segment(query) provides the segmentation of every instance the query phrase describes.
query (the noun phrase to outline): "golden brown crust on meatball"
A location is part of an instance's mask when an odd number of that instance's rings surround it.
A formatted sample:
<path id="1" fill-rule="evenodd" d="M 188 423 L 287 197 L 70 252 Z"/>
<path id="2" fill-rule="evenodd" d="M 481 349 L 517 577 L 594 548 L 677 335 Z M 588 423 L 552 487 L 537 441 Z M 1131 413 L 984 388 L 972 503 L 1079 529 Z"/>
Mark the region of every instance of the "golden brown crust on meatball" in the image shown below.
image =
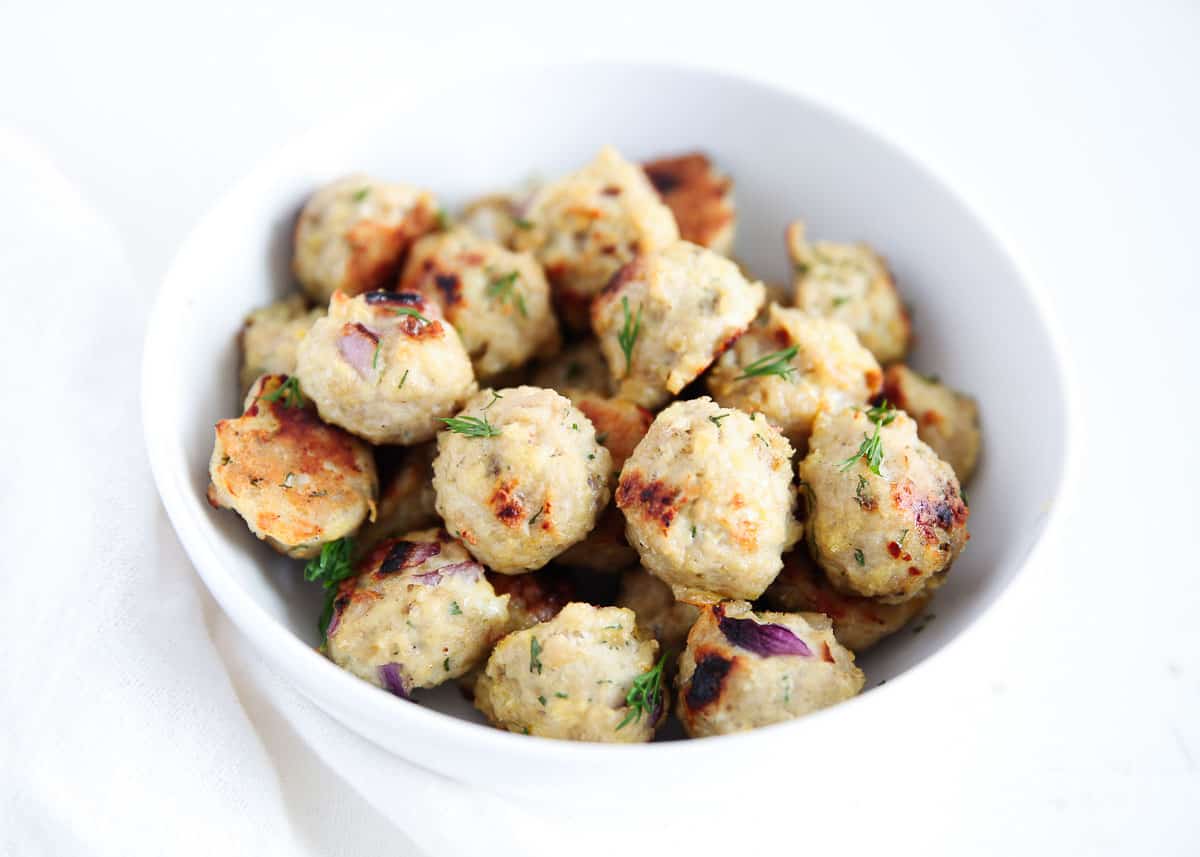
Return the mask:
<path id="1" fill-rule="evenodd" d="M 417 292 L 440 305 L 444 315 L 458 332 L 471 358 L 478 379 L 489 380 L 523 365 L 536 355 L 549 355 L 559 348 L 558 326 L 550 304 L 549 287 L 540 266 L 529 253 L 513 253 L 496 242 L 483 239 L 462 227 L 424 237 L 413 246 L 397 288 L 403 292 Z"/>
<path id="2" fill-rule="evenodd" d="M 677 156 L 659 158 L 643 164 L 643 169 L 666 205 L 671 209 L 679 228 L 681 238 L 727 256 L 733 251 L 736 211 L 733 198 L 733 180 L 715 168 L 707 156 L 697 151 Z"/>
<path id="3" fill-rule="evenodd" d="M 327 302 L 336 290 L 352 295 L 387 287 L 394 281 L 408 247 L 419 237 L 433 230 L 438 223 L 438 208 L 432 194 L 405 185 L 381 182 L 364 175 L 352 175 L 338 180 L 318 190 L 307 202 L 295 226 L 293 269 L 304 290 L 319 303 Z"/>
<path id="4" fill-rule="evenodd" d="M 610 497 L 611 455 L 597 442 L 594 426 L 569 400 L 548 389 L 517 387 L 497 391 L 485 390 L 469 400 L 458 417 L 489 428 L 472 434 L 449 430 L 438 435 L 439 450 L 434 466 L 437 508 L 450 529 L 466 542 L 470 550 L 497 572 L 514 574 L 537 569 L 586 536 Z"/>
<path id="5" fill-rule="evenodd" d="M 589 303 L 621 266 L 640 252 L 648 252 L 673 242 L 679 234 L 673 215 L 661 201 L 643 172 L 608 146 L 585 168 L 539 189 L 530 203 L 525 216 L 530 228 L 517 230 L 513 238 L 516 248 L 533 252 L 545 268 L 564 324 L 573 329 L 587 329 Z"/>
<path id="6" fill-rule="evenodd" d="M 843 592 L 900 603 L 916 596 L 928 586 L 937 586 L 968 540 L 967 521 L 969 513 L 953 470 L 917 437 L 915 422 L 902 411 L 853 408 L 834 413 L 821 412 L 815 420 L 808 456 L 798 466 L 808 505 L 807 531 L 811 553 L 834 586 Z"/>
<path id="7" fill-rule="evenodd" d="M 281 552 L 301 559 L 317 555 L 323 543 L 351 534 L 369 516 L 374 516 L 377 487 L 375 464 L 369 447 L 340 429 L 324 424 L 292 383 L 282 389 L 288 378 L 282 375 L 264 375 L 251 387 L 243 416 L 217 422 L 210 471 L 209 502 L 216 508 L 231 508 L 245 519 L 252 532 Z"/>
<path id="8" fill-rule="evenodd" d="M 760 415 L 751 416 L 734 409 L 722 409 L 706 397 L 674 404 L 661 412 L 622 469 L 615 500 L 627 519 L 627 537 L 638 552 L 644 566 L 674 589 L 679 598 L 758 597 L 782 567 L 782 553 L 796 542 L 802 530 L 793 516 L 796 498 L 791 476 L 792 449 L 784 437 Z"/>
<path id="9" fill-rule="evenodd" d="M 829 618 L 818 613 L 754 613 L 746 602 L 725 602 L 705 607 L 692 628 L 679 665 L 677 713 L 690 737 L 701 737 L 743 731 L 798 717 L 843 701 L 861 692 L 864 675 L 854 664 L 854 654 L 836 641 Z"/>
<path id="10" fill-rule="evenodd" d="M 909 413 L 918 424 L 917 431 L 921 439 L 931 447 L 938 456 L 952 467 L 961 484 L 967 484 L 976 468 L 981 441 L 978 407 L 974 399 L 934 380 L 921 375 L 905 366 L 897 364 L 889 367 L 884 378 L 884 396 L 895 405 Z"/>

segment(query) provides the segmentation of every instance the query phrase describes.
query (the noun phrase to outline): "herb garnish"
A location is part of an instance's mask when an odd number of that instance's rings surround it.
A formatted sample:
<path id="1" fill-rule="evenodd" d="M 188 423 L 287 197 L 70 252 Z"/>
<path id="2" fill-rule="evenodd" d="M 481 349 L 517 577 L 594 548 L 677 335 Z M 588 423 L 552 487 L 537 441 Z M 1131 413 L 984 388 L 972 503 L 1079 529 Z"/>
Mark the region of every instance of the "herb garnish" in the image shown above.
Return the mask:
<path id="1" fill-rule="evenodd" d="M 542 663 L 539 658 L 543 648 L 536 637 L 531 637 L 530 656 L 530 672 L 542 673 L 543 667 Z"/>
<path id="2" fill-rule="evenodd" d="M 657 664 L 648 671 L 634 680 L 625 700 L 629 710 L 616 729 L 618 731 L 631 722 L 639 722 L 643 713 L 653 719 L 662 706 L 662 689 L 663 673 L 668 653 L 664 652 Z"/>
<path id="3" fill-rule="evenodd" d="M 356 203 L 362 202 L 370 192 L 370 187 L 363 187 L 356 191 L 352 196 L 352 201 Z"/>
<path id="4" fill-rule="evenodd" d="M 462 611 L 457 601 L 452 601 L 449 610 L 450 615 L 462 615 Z"/>
<path id="5" fill-rule="evenodd" d="M 861 566 L 865 565 L 865 559 L 864 554 L 861 548 L 856 548 L 854 551 L 854 555 L 857 563 Z"/>
<path id="6" fill-rule="evenodd" d="M 618 335 L 618 341 L 626 358 L 626 371 L 630 371 L 631 363 L 631 356 L 640 331 L 642 310 L 640 304 L 635 317 L 631 314 L 627 296 L 622 296 L 622 302 L 624 321 L 622 329 Z"/>
<path id="7" fill-rule="evenodd" d="M 859 475 L 856 491 L 856 500 L 860 507 L 866 508 L 866 507 L 872 500 L 868 497 L 864 496 L 864 491 L 868 486 L 866 479 L 861 475 Z"/>
<path id="8" fill-rule="evenodd" d="M 451 225 L 451 220 L 445 209 L 438 209 L 436 216 L 436 228 L 440 231 L 446 231 Z"/>
<path id="9" fill-rule="evenodd" d="M 725 414 L 711 415 L 708 418 L 713 424 L 719 427 L 722 420 L 729 417 L 731 413 L 723 413 Z"/>
<path id="10" fill-rule="evenodd" d="M 465 417 L 439 418 L 450 430 L 468 437 L 478 437 L 483 438 L 499 436 L 501 432 L 499 428 L 489 423 L 486 418 L 467 416 Z"/>
<path id="11" fill-rule="evenodd" d="M 528 317 L 527 308 L 522 294 L 516 290 L 516 285 L 519 275 L 518 271 L 513 271 L 488 284 L 486 291 L 487 295 L 503 304 L 511 299 L 524 319 Z"/>
<path id="12" fill-rule="evenodd" d="M 393 312 L 397 315 L 404 315 L 412 317 L 424 324 L 431 324 L 430 320 L 424 316 L 416 309 L 412 307 L 405 306 L 393 308 Z"/>
<path id="13" fill-rule="evenodd" d="M 482 409 L 485 411 L 487 410 L 498 401 L 503 398 L 503 395 L 493 390 L 492 393 L 493 397 L 489 403 Z"/>
<path id="14" fill-rule="evenodd" d="M 534 226 L 533 222 L 520 217 L 514 217 L 514 225 L 518 228 L 524 230 L 532 229 Z"/>
<path id="15" fill-rule="evenodd" d="M 406 369 L 403 374 L 398 384 L 397 389 L 402 389 L 405 383 L 408 376 L 410 370 Z"/>
<path id="16" fill-rule="evenodd" d="M 854 466 L 860 459 L 865 458 L 871 471 L 877 476 L 881 476 L 880 466 L 882 462 L 883 452 L 880 431 L 882 427 L 891 424 L 896 417 L 897 413 L 895 409 L 891 407 L 885 399 L 881 404 L 873 407 L 865 412 L 875 427 L 873 433 L 869 435 L 864 434 L 864 439 L 855 453 L 840 463 L 839 470 L 844 472 Z"/>
<path id="17" fill-rule="evenodd" d="M 310 582 L 319 582 L 327 592 L 326 601 L 318 622 L 318 629 L 324 645 L 329 623 L 332 617 L 333 605 L 340 583 L 352 575 L 353 569 L 351 558 L 353 551 L 353 538 L 344 537 L 324 544 L 319 555 L 308 562 L 304 570 L 304 578 Z"/>
<path id="18" fill-rule="evenodd" d="M 302 407 L 306 404 L 299 386 L 298 378 L 290 376 L 283 383 L 269 394 L 262 396 L 262 400 L 273 403 L 278 402 L 282 396 L 285 408 Z"/>
<path id="19" fill-rule="evenodd" d="M 789 364 L 798 352 L 798 346 L 791 347 L 765 355 L 749 364 L 735 380 L 741 380 L 753 377 L 772 375 L 777 375 L 789 381 L 791 376 L 797 369 Z"/>
<path id="20" fill-rule="evenodd" d="M 382 343 L 377 341 L 374 351 L 372 361 L 372 369 L 376 369 L 378 364 L 378 360 L 381 348 Z"/>

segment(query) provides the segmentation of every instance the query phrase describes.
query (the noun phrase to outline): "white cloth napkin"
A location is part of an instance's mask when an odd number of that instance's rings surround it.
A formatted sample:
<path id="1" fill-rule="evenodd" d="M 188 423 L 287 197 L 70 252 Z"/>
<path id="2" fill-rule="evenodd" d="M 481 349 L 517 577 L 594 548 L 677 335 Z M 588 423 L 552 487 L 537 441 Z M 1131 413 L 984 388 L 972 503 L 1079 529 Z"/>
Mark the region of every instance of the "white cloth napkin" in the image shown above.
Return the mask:
<path id="1" fill-rule="evenodd" d="M 117 236 L 33 145 L 0 132 L 0 277 L 6 301 L 0 383 L 6 405 L 0 517 L 4 538 L 4 620 L 1 624 L 0 854 L 319 854 L 418 853 L 408 839 L 346 786 L 261 699 L 259 689 L 275 679 L 250 673 L 252 660 L 196 577 L 161 510 L 144 455 L 139 415 L 139 366 L 147 290 L 136 290 Z M 312 720 L 329 719 L 312 709 Z"/>

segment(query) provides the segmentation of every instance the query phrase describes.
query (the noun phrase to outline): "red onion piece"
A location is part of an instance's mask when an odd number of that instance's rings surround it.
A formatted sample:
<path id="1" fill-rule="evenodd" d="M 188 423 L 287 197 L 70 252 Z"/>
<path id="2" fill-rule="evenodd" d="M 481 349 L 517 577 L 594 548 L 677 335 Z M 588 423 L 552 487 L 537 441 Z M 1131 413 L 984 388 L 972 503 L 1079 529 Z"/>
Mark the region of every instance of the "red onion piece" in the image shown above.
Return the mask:
<path id="1" fill-rule="evenodd" d="M 400 672 L 401 665 L 396 663 L 389 663 L 378 667 L 378 675 L 385 689 L 392 694 L 407 700 L 411 701 L 410 695 Z"/>
<path id="2" fill-rule="evenodd" d="M 760 624 L 751 619 L 739 619 L 722 616 L 719 621 L 719 628 L 731 644 L 764 657 L 776 655 L 785 655 L 812 656 L 812 652 L 807 644 L 786 627 L 776 624 Z"/>
<path id="3" fill-rule="evenodd" d="M 483 574 L 485 570 L 483 566 L 477 562 L 467 560 L 445 565 L 431 571 L 419 574 L 413 575 L 413 579 L 425 585 L 437 585 L 444 577 L 456 574 L 469 574 L 476 578 Z"/>
<path id="4" fill-rule="evenodd" d="M 363 378 L 368 377 L 372 371 L 379 340 L 379 336 L 360 323 L 344 324 L 341 335 L 337 341 L 337 347 L 342 357 Z"/>

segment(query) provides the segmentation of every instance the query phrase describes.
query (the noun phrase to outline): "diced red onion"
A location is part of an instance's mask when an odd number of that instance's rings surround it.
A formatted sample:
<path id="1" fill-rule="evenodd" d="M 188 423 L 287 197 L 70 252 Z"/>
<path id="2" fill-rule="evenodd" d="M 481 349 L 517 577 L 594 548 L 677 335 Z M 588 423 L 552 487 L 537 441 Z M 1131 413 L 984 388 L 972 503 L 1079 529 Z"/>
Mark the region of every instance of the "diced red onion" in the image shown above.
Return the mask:
<path id="1" fill-rule="evenodd" d="M 397 663 L 389 663 L 378 667 L 378 675 L 384 688 L 391 693 L 406 700 L 411 700 L 408 690 L 400 673 L 401 665 Z"/>
<path id="2" fill-rule="evenodd" d="M 485 570 L 481 564 L 469 560 L 445 565 L 431 571 L 419 574 L 413 575 L 413 579 L 425 585 L 437 585 L 444 577 L 457 574 L 471 575 L 476 578 L 483 574 Z"/>
<path id="3" fill-rule="evenodd" d="M 807 644 L 786 627 L 776 624 L 761 624 L 751 619 L 740 619 L 722 616 L 719 621 L 719 628 L 731 644 L 762 656 L 787 655 L 812 656 L 812 652 Z"/>
<path id="4" fill-rule="evenodd" d="M 379 340 L 379 336 L 360 323 L 346 324 L 337 342 L 338 351 L 344 360 L 363 378 L 368 377 L 372 371 Z"/>

